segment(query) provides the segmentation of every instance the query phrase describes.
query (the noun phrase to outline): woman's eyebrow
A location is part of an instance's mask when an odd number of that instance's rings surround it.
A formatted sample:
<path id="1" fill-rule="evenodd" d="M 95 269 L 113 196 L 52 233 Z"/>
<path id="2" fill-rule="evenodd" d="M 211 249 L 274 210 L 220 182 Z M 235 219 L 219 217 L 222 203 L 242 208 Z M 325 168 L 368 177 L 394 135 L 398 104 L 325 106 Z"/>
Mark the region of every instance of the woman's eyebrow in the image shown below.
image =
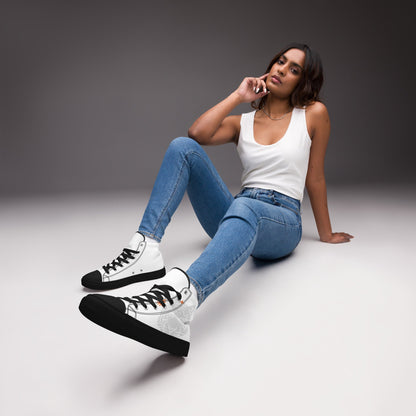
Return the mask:
<path id="1" fill-rule="evenodd" d="M 303 70 L 303 67 L 295 62 L 291 61 L 290 60 L 290 64 L 299 68 L 302 70 Z M 286 61 L 288 61 L 287 57 L 284 55 L 282 55 L 281 58 L 282 58 Z"/>

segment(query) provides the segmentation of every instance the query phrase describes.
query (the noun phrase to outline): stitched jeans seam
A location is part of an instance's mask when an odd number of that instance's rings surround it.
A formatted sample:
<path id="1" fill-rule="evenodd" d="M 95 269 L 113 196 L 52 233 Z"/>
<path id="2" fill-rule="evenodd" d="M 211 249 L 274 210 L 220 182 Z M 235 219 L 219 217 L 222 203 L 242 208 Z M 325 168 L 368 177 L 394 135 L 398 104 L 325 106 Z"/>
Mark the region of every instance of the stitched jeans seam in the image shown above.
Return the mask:
<path id="1" fill-rule="evenodd" d="M 190 155 L 197 156 L 200 160 L 205 166 L 221 191 L 224 196 L 228 196 L 228 189 L 224 188 L 224 184 L 218 180 L 209 163 L 206 162 L 199 152 L 193 150 L 189 150 L 185 152 L 179 171 L 178 177 L 173 190 L 169 198 L 161 212 L 158 218 L 154 227 L 154 235 L 161 225 L 163 219 L 166 214 L 178 188 L 184 170 L 185 164 L 190 168 L 191 164 L 188 159 Z"/>
<path id="2" fill-rule="evenodd" d="M 192 154 L 195 155 L 200 158 L 201 161 L 203 162 L 210 172 L 211 175 L 215 180 L 218 186 L 218 188 L 220 188 L 223 194 L 223 195 L 228 196 L 229 190 L 226 188 L 224 188 L 224 183 L 221 181 L 219 181 L 214 172 L 212 172 L 211 164 L 207 163 L 204 159 L 200 154 L 200 153 L 193 150 L 190 150 L 185 156 L 185 158 L 188 157 L 188 154 Z M 188 163 L 189 165 L 189 160 Z"/>
<path id="3" fill-rule="evenodd" d="M 257 234 L 257 230 L 255 230 L 253 238 L 252 238 L 247 246 L 243 249 L 239 255 L 230 261 L 227 265 L 223 267 L 221 274 L 217 276 L 215 280 L 209 285 L 204 288 L 201 292 L 202 296 L 201 299 L 201 303 L 205 300 L 206 296 L 206 292 L 210 292 L 211 288 L 216 286 L 216 284 L 221 277 L 243 256 L 247 251 L 250 246 L 253 242 L 254 238 Z"/>
<path id="4" fill-rule="evenodd" d="M 167 211 L 174 196 L 177 190 L 182 174 L 184 166 L 186 162 L 184 157 L 184 159 L 180 168 L 179 174 L 173 190 L 164 208 L 162 209 L 157 221 L 154 227 L 154 232 L 156 233 L 162 221 L 162 219 Z"/>

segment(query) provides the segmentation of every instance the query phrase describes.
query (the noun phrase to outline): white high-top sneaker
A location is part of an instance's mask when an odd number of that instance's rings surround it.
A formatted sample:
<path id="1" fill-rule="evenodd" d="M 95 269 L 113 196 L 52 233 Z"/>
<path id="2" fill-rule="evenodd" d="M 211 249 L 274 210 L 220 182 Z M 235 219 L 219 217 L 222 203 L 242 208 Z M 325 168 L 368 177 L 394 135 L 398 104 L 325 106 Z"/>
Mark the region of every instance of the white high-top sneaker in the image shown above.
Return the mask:
<path id="1" fill-rule="evenodd" d="M 139 296 L 127 297 L 116 297 L 99 294 L 90 294 L 83 298 L 79 306 L 81 313 L 91 321 L 115 333 L 131 338 L 148 346 L 180 356 L 187 356 L 190 344 L 190 322 L 198 305 L 197 297 L 186 273 L 178 268 L 173 268 L 164 278 L 160 279 L 160 284 L 154 285 L 151 290 Z"/>
<path id="2" fill-rule="evenodd" d="M 99 269 L 84 275 L 81 280 L 82 285 L 87 288 L 97 290 L 105 290 L 119 288 L 133 283 L 155 279 L 163 277 L 166 273 L 162 256 L 157 242 L 147 239 L 141 232 L 136 232 L 128 245 L 116 259 Z"/>

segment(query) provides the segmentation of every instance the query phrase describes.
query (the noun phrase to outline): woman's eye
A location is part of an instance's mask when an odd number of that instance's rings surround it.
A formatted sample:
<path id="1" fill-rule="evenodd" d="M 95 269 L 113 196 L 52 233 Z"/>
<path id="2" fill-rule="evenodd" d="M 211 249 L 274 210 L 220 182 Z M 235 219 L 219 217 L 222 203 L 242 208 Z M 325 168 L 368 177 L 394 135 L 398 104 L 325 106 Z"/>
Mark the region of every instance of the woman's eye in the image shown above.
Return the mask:
<path id="1" fill-rule="evenodd" d="M 293 68 L 291 68 L 291 72 L 296 75 L 300 72 L 297 70 L 298 69 Z"/>
<path id="2" fill-rule="evenodd" d="M 279 65 L 285 64 L 284 63 L 282 59 L 278 59 L 277 62 Z"/>

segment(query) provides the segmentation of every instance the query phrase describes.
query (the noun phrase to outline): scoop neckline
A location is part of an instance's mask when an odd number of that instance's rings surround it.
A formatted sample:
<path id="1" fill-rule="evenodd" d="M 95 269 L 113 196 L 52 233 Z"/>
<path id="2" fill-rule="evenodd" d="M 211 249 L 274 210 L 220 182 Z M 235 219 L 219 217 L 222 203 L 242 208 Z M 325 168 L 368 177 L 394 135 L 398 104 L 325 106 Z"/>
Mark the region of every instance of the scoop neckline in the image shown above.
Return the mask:
<path id="1" fill-rule="evenodd" d="M 254 135 L 254 120 L 257 110 L 253 111 L 253 114 L 251 126 L 251 135 L 254 142 L 256 144 L 259 146 L 266 147 L 274 146 L 281 142 L 287 135 L 291 127 L 293 119 L 293 114 L 296 109 L 296 107 L 294 107 L 291 112 L 289 125 L 288 126 L 285 132 L 282 137 L 275 142 L 274 142 L 270 144 L 262 144 L 257 142 Z"/>

